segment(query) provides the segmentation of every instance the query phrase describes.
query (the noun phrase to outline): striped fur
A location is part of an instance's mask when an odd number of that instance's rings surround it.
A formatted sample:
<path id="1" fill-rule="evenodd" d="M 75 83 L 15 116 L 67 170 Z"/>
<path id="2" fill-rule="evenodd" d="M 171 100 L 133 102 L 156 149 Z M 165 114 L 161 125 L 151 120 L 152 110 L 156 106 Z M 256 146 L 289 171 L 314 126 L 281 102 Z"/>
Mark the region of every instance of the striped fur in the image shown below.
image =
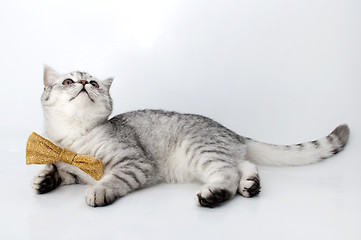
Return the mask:
<path id="1" fill-rule="evenodd" d="M 343 150 L 348 141 L 349 135 L 349 129 L 347 125 L 341 125 L 327 136 L 318 140 L 292 145 L 288 145 L 284 146 L 261 143 L 247 138 L 247 144 L 248 148 L 247 155 L 247 159 L 257 164 L 264 165 L 276 165 L 280 166 L 287 165 L 292 165 L 294 166 L 314 163 L 332 156 Z"/>
<path id="2" fill-rule="evenodd" d="M 256 164 L 279 165 L 302 165 L 316 162 L 333 155 L 342 150 L 346 144 L 349 136 L 349 128 L 345 125 L 340 126 L 326 137 L 319 140 L 290 146 L 279 146 L 261 143 L 241 136 L 210 119 L 202 116 L 157 110 L 144 110 L 125 113 L 107 120 L 112 110 L 112 101 L 108 91 L 113 79 L 99 81 L 85 72 L 75 72 L 64 75 L 60 75 L 50 68 L 46 66 L 44 77 L 45 89 L 42 98 L 45 120 L 46 137 L 62 147 L 67 147 L 74 152 L 91 155 L 102 160 L 105 167 L 105 173 L 99 183 L 75 167 L 61 162 L 46 167 L 33 181 L 33 187 L 37 193 L 44 193 L 52 190 L 61 185 L 82 183 L 91 185 L 86 192 L 86 203 L 91 206 L 104 206 L 133 191 L 162 182 L 176 183 L 193 182 L 200 182 L 204 184 L 196 196 L 197 204 L 207 207 L 214 207 L 235 196 L 237 192 L 246 197 L 251 197 L 260 193 L 260 181 Z M 94 80 L 97 84 L 89 84 Z"/>

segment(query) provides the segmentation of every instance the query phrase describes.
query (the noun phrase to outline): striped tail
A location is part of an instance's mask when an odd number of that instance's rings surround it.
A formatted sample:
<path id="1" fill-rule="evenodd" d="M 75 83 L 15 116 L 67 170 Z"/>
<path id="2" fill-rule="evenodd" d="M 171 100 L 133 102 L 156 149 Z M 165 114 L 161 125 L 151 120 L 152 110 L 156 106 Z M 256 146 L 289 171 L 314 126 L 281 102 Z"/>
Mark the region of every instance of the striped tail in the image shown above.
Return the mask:
<path id="1" fill-rule="evenodd" d="M 349 127 L 346 125 L 340 125 L 327 136 L 318 140 L 292 145 L 275 145 L 258 142 L 247 138 L 246 143 L 248 147 L 247 158 L 250 161 L 260 165 L 289 166 L 296 166 L 314 163 L 332 156 L 343 150 L 348 141 L 350 133 Z"/>

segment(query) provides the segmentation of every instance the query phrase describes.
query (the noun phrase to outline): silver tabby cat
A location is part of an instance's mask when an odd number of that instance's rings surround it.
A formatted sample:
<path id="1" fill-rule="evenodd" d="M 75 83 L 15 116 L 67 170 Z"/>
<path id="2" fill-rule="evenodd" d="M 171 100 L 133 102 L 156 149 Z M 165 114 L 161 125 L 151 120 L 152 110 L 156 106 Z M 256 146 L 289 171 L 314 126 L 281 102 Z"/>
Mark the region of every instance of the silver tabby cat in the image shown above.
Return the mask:
<path id="1" fill-rule="evenodd" d="M 112 83 L 111 78 L 100 81 L 87 73 L 77 71 L 61 75 L 47 65 L 44 70 L 44 92 L 42 96 L 42 104 L 44 112 L 46 137 L 58 145 L 80 154 L 90 155 L 102 160 L 105 167 L 105 173 L 100 181 L 96 181 L 76 167 L 60 162 L 45 167 L 34 179 L 32 185 L 37 193 L 46 193 L 60 185 L 75 184 L 91 184 L 86 193 L 86 203 L 93 207 L 109 205 L 119 198 L 133 191 L 162 182 L 176 183 L 193 182 L 201 182 L 203 185 L 195 197 L 197 204 L 207 207 L 214 207 L 234 197 L 237 192 L 246 197 L 251 197 L 260 193 L 260 182 L 256 164 L 275 165 L 301 165 L 313 163 L 332 156 L 343 149 L 349 139 L 349 129 L 347 125 L 341 125 L 326 137 L 318 140 L 290 146 L 281 146 L 262 143 L 241 136 L 210 119 L 202 116 L 157 110 L 146 110 L 124 113 L 108 119 L 112 111 L 112 100 L 108 91 Z"/>

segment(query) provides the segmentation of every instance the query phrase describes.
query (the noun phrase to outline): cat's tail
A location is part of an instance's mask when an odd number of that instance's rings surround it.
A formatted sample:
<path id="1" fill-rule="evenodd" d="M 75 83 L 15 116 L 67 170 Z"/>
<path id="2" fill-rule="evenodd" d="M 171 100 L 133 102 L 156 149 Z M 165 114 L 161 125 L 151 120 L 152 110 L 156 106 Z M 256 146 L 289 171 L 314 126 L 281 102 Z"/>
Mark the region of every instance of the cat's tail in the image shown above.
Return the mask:
<path id="1" fill-rule="evenodd" d="M 248 160 L 254 163 L 262 165 L 291 166 L 304 165 L 314 163 L 332 156 L 343 150 L 348 141 L 350 132 L 348 125 L 340 125 L 327 136 L 323 138 L 313 141 L 292 145 L 275 145 L 263 143 L 247 138 L 246 143 L 248 148 L 247 157 Z"/>

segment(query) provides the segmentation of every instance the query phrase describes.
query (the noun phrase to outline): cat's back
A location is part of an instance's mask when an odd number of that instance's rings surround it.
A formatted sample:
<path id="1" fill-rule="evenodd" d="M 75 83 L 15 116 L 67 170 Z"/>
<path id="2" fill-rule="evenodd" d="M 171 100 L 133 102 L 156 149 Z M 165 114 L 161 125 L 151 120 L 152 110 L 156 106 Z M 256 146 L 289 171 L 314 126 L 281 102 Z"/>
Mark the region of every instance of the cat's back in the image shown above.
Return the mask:
<path id="1" fill-rule="evenodd" d="M 178 119 L 181 114 L 180 113 L 160 110 L 155 110 L 148 109 L 142 110 L 132 111 L 120 114 L 113 117 L 110 121 L 113 125 L 119 127 L 130 126 L 137 129 L 139 128 L 143 128 L 143 130 L 147 128 L 152 127 L 164 125 L 164 123 L 170 124 L 172 122 L 176 123 Z"/>
<path id="2" fill-rule="evenodd" d="M 159 138 L 169 137 L 174 134 L 180 126 L 190 122 L 185 119 L 185 115 L 175 112 L 160 110 L 152 110 L 149 109 L 145 110 L 140 110 L 123 113 L 114 117 L 109 121 L 118 129 L 131 128 L 134 132 L 142 138 L 150 137 L 153 140 L 158 137 Z"/>
<path id="3" fill-rule="evenodd" d="M 118 115 L 114 117 L 110 120 L 113 124 L 120 125 L 118 124 L 127 125 L 139 129 L 151 131 L 155 129 L 159 130 L 164 129 L 170 133 L 174 130 L 183 130 L 193 128 L 193 130 L 201 130 L 205 128 L 209 129 L 212 128 L 226 129 L 222 125 L 207 117 L 201 115 L 191 114 L 185 114 L 172 111 L 146 109 L 144 110 L 140 110 L 123 113 Z"/>
<path id="4" fill-rule="evenodd" d="M 205 116 L 193 114 L 186 114 L 170 111 L 145 109 L 147 110 L 140 110 L 128 112 L 115 116 L 110 120 L 112 124 L 120 127 L 129 126 L 143 139 L 148 139 L 149 141 L 168 142 L 178 142 L 183 140 L 183 139 L 195 136 L 203 136 L 204 138 L 211 137 L 215 137 L 220 135 L 238 141 L 240 136 L 217 122 Z"/>

